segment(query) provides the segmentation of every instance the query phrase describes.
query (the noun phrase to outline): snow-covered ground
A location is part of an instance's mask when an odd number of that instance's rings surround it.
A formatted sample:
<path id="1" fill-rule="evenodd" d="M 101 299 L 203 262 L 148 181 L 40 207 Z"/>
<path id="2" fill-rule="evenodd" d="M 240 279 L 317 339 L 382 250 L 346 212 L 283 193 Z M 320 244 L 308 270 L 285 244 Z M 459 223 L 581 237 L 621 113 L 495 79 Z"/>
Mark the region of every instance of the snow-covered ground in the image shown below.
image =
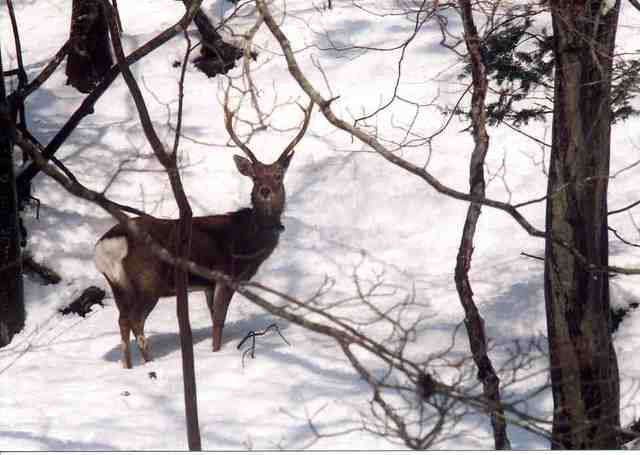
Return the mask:
<path id="1" fill-rule="evenodd" d="M 93 244 L 114 222 L 105 212 L 68 194 L 49 178 L 38 177 L 34 194 L 42 201 L 39 220 L 33 211 L 24 214 L 31 253 L 63 276 L 61 284 L 45 287 L 26 277 L 27 322 L 24 331 L 0 352 L 0 450 L 180 450 L 186 448 L 179 344 L 174 299 L 161 300 L 146 325 L 155 360 L 143 366 L 134 347 L 134 369 L 121 368 L 117 308 L 110 297 L 85 318 L 56 312 L 89 285 L 107 286 L 93 265 Z M 336 299 L 354 294 L 353 273 L 365 279 L 380 276 L 400 293 L 412 293 L 431 315 L 420 334 L 420 349 L 429 351 L 444 347 L 463 316 L 453 281 L 453 270 L 466 204 L 443 197 L 419 180 L 373 154 L 329 125 L 317 111 L 287 174 L 288 203 L 280 245 L 254 279 L 303 299 L 313 294 L 328 275 L 336 282 L 330 293 Z M 342 434 L 316 440 L 313 449 L 400 449 L 385 439 L 355 429 L 369 410 L 370 391 L 331 341 L 273 317 L 240 296 L 233 298 L 221 352 L 211 353 L 210 320 L 202 294 L 190 295 L 203 449 L 300 449 L 314 442 L 309 417 L 320 432 Z M 329 93 L 311 57 L 315 57 L 327 74 L 337 111 L 346 118 L 368 113 L 387 101 L 396 81 L 398 52 L 330 52 L 325 31 L 337 47 L 360 45 L 393 47 L 409 36 L 413 25 L 400 15 L 376 16 L 366 13 L 366 6 L 384 8 L 386 0 L 374 1 L 358 10 L 348 1 L 334 1 L 334 10 L 324 11 L 322 1 L 289 0 L 283 28 L 299 52 L 298 59 L 316 85 Z M 61 149 L 59 157 L 87 185 L 121 202 L 160 216 L 177 216 L 167 180 L 151 155 L 130 96 L 119 78 Z M 488 336 L 500 343 L 544 335 L 545 325 L 541 262 L 520 256 L 521 251 L 540 256 L 544 242 L 530 237 L 507 215 L 485 208 L 479 224 L 471 276 L 477 303 L 485 319 Z M 189 65 L 185 90 L 184 138 L 182 142 L 184 184 L 196 215 L 229 211 L 249 204 L 250 182 L 235 171 L 220 106 L 222 78 L 208 79 Z M 460 67 L 452 53 L 438 45 L 441 36 L 436 26 L 428 24 L 405 56 L 400 94 L 425 104 L 453 105 L 463 88 L 457 77 Z M 504 181 L 495 177 L 487 188 L 489 197 L 517 202 L 544 195 L 546 188 L 538 145 L 505 128 L 492 129 L 488 168 L 497 172 L 504 160 Z M 71 0 L 15 0 L 28 74 L 33 78 L 67 39 Z M 180 36 L 133 67 L 161 137 L 171 143 L 176 114 L 178 69 L 171 64 L 182 57 L 186 43 Z M 28 100 L 31 130 L 46 144 L 84 98 L 66 84 L 63 67 Z M 120 0 L 125 46 L 130 52 L 176 21 L 184 11 L 181 2 L 166 0 Z M 465 192 L 472 141 L 456 118 L 446 132 L 434 141 L 429 170 L 448 184 Z M 259 66 L 254 75 L 265 104 L 304 97 L 289 75 L 274 39 L 263 26 L 256 38 Z M 638 417 L 636 388 L 640 370 L 632 355 L 640 346 L 640 315 L 631 313 L 615 336 L 622 380 L 624 423 Z M 640 159 L 639 121 L 614 126 L 612 171 L 618 170 Z M 461 422 L 459 436 L 442 442 L 436 448 L 493 448 L 488 420 Z M 371 122 L 386 139 L 402 140 L 402 131 L 392 126 L 411 122 L 414 107 L 398 102 Z M 272 161 L 295 133 L 266 130 L 254 137 L 251 146 L 262 160 Z M 637 181 L 633 169 L 610 180 L 610 206 L 614 209 L 637 199 Z M 275 335 L 259 338 L 255 359 L 243 359 L 236 345 L 248 331 L 260 329 L 276 321 L 291 346 Z M 640 278 L 616 277 L 612 282 L 613 302 L 620 307 L 640 300 Z M 7 12 L 0 11 L 0 39 L 4 69 L 16 66 Z M 415 131 L 426 136 L 436 131 L 445 119 L 435 107 L 422 109 Z M 618 41 L 630 50 L 640 46 L 636 30 L 640 17 L 625 13 Z M 637 250 L 612 239 L 612 265 L 637 265 Z M 295 104 L 278 108 L 274 127 L 292 129 L 301 119 Z M 513 448 L 544 448 L 548 443 L 510 427 Z M 639 236 L 627 214 L 612 217 L 611 225 L 634 242 Z M 204 8 L 213 19 L 229 13 L 234 5 L 224 0 L 205 1 Z M 536 227 L 544 227 L 543 203 L 522 210 Z M 404 157 L 424 163 L 425 148 L 403 150 Z M 538 412 L 548 414 L 552 403 L 548 393 L 537 401 Z M 239 31 L 253 25 L 254 13 L 233 22 Z M 529 125 L 526 131 L 543 137 L 545 125 Z M 461 351 L 467 347 L 463 337 L 458 337 Z"/>

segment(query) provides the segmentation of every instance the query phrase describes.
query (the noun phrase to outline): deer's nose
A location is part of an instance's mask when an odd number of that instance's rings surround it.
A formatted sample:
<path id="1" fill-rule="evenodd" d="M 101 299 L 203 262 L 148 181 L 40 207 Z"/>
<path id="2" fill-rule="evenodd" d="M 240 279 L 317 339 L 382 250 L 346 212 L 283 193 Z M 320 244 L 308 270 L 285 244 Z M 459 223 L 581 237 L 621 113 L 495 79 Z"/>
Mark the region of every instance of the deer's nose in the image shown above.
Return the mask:
<path id="1" fill-rule="evenodd" d="M 260 196 L 264 199 L 267 199 L 271 194 L 271 190 L 267 187 L 261 187 L 259 191 Z"/>

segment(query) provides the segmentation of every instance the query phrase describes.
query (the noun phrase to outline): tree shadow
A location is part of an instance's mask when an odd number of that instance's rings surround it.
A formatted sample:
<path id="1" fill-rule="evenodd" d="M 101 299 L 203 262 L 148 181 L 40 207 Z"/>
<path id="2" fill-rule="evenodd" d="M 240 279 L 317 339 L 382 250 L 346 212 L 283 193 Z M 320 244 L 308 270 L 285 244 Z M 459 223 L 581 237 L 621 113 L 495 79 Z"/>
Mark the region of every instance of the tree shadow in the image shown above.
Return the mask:
<path id="1" fill-rule="evenodd" d="M 38 435 L 30 432 L 22 431 L 0 431 L 0 441 L 2 441 L 2 449 L 20 451 L 25 449 L 19 444 L 24 441 L 35 442 L 43 445 L 36 450 L 53 451 L 114 451 L 118 449 L 114 446 L 98 442 L 81 442 L 68 440 L 64 440 L 47 436 Z"/>
<path id="2" fill-rule="evenodd" d="M 242 319 L 225 324 L 222 343 L 222 350 L 227 345 L 240 342 L 249 332 L 262 330 L 273 323 L 273 317 L 267 313 L 263 313 L 249 319 Z M 162 359 L 181 350 L 179 332 L 171 332 L 157 333 L 151 332 L 146 335 L 151 347 L 151 354 L 153 359 Z M 192 329 L 193 346 L 205 341 L 211 342 L 212 328 L 209 326 Z M 103 359 L 109 362 L 119 362 L 123 359 L 120 344 L 119 343 L 104 354 Z M 260 346 L 275 349 L 280 345 L 285 343 L 277 336 L 260 337 Z M 143 363 L 135 341 L 132 336 L 131 342 L 132 361 L 134 366 Z M 283 330 L 289 325 L 284 321 L 278 321 L 279 329 Z M 250 345 L 250 341 L 244 344 L 245 349 Z"/>

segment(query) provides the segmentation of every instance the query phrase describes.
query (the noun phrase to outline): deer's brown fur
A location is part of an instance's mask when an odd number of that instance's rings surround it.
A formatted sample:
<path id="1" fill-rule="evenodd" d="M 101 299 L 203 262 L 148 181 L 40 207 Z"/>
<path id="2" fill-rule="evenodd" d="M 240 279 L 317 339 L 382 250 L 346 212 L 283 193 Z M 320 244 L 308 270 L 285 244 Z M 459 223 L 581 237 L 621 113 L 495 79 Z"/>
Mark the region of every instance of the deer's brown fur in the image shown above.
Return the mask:
<path id="1" fill-rule="evenodd" d="M 231 128 L 231 114 L 225 109 L 226 120 L 225 124 L 232 138 L 248 156 L 250 160 L 237 155 L 234 158 L 238 172 L 253 179 L 253 187 L 251 197 L 252 207 L 225 214 L 193 218 L 190 260 L 201 266 L 222 272 L 237 280 L 249 280 L 254 276 L 260 266 L 271 254 L 277 246 L 280 233 L 284 228 L 281 223 L 281 216 L 285 206 L 284 176 L 294 152 L 293 147 L 299 141 L 307 127 L 312 105 L 305 110 L 305 119 L 302 130 L 274 163 L 268 164 L 261 163 L 245 145 L 240 143 Z M 175 296 L 174 269 L 153 255 L 142 242 L 136 240 L 120 225 L 116 225 L 101 237 L 96 246 L 95 259 L 97 268 L 104 274 L 112 289 L 114 298 L 118 307 L 124 366 L 130 369 L 132 365 L 129 345 L 130 331 L 134 334 L 144 360 L 151 360 L 149 346 L 144 334 L 145 321 L 160 297 Z M 230 287 L 191 275 L 189 279 L 189 290 L 204 290 L 212 319 L 212 351 L 220 350 L 223 329 L 228 307 L 234 292 Z M 174 249 L 177 232 L 178 220 L 164 220 L 151 217 L 143 217 L 133 220 L 139 227 L 149 233 L 154 240 L 170 250 Z"/>

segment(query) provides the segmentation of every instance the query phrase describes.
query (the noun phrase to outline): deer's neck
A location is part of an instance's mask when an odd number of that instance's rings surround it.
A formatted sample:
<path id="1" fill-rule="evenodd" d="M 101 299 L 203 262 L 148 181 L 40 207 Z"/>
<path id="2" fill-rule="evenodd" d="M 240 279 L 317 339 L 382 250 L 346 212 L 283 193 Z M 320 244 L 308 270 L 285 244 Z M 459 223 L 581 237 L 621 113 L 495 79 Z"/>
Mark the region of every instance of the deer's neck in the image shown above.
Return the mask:
<path id="1" fill-rule="evenodd" d="M 246 258 L 251 259 L 262 258 L 262 260 L 269 256 L 278 244 L 280 233 L 285 229 L 280 222 L 280 217 L 272 218 L 265 218 L 258 215 L 254 209 L 250 208 L 246 208 L 238 211 L 233 214 L 235 230 L 232 234 L 232 242 L 231 247 L 232 253 L 237 259 Z"/>
<path id="2" fill-rule="evenodd" d="M 236 219 L 243 228 L 244 235 L 250 238 L 265 238 L 265 240 L 274 236 L 277 238 L 281 232 L 285 229 L 281 222 L 281 216 L 267 216 L 252 208 L 245 208 L 236 212 Z"/>
<path id="3" fill-rule="evenodd" d="M 263 218 L 256 214 L 255 213 L 253 228 L 253 232 L 258 233 L 274 232 L 279 233 L 285 230 L 285 229 L 281 222 L 280 217 L 274 218 Z"/>
<path id="4" fill-rule="evenodd" d="M 252 231 L 256 233 L 262 232 L 273 231 L 280 232 L 284 230 L 284 227 L 281 222 L 281 212 L 280 210 L 270 213 L 266 213 L 253 207 L 249 209 L 251 214 L 251 223 Z"/>

